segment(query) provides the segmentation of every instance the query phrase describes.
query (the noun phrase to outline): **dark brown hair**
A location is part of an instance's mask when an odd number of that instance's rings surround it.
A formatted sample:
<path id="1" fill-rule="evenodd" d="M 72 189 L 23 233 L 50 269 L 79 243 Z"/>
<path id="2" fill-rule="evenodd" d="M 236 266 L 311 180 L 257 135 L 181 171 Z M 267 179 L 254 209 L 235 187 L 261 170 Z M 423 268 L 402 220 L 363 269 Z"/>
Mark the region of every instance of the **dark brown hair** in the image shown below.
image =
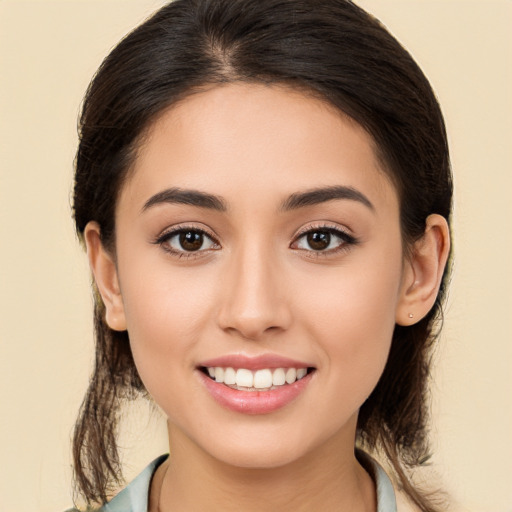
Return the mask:
<path id="1" fill-rule="evenodd" d="M 99 222 L 103 245 L 115 251 L 115 204 L 144 132 L 160 112 L 206 85 L 239 81 L 283 84 L 317 95 L 358 122 L 373 136 L 382 165 L 396 186 L 400 200 L 402 234 L 406 247 L 424 234 L 426 217 L 434 212 L 450 219 L 452 195 L 452 184 L 446 135 L 441 111 L 426 77 L 406 51 L 377 20 L 348 0 L 176 0 L 160 10 L 120 42 L 102 64 L 87 91 L 80 120 L 74 192 L 74 217 L 80 238 L 88 221 Z M 367 449 L 384 451 L 409 497 L 424 511 L 435 511 L 435 506 L 410 483 L 409 470 L 428 460 L 426 396 L 432 346 L 437 334 L 448 272 L 446 270 L 437 300 L 429 315 L 410 327 L 396 326 L 387 365 L 375 390 L 361 407 L 358 423 L 358 442 Z M 78 489 L 88 503 L 102 503 L 122 477 L 116 440 L 120 403 L 146 393 L 133 362 L 127 332 L 115 332 L 106 325 L 104 306 L 97 294 L 95 308 L 96 357 L 93 375 L 76 424 L 73 446 L 75 472 Z"/>

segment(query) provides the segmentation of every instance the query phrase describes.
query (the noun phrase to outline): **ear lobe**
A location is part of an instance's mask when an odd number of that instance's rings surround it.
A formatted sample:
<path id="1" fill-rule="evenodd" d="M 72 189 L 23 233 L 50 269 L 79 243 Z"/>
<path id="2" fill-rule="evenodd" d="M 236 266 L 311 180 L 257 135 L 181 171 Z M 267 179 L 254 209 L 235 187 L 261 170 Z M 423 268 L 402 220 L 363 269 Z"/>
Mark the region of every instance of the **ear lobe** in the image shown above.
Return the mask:
<path id="1" fill-rule="evenodd" d="M 101 241 L 100 234 L 100 226 L 95 222 L 89 222 L 84 231 L 84 237 L 87 249 L 87 254 L 96 285 L 103 301 L 106 311 L 106 322 L 111 329 L 118 331 L 122 331 L 126 330 L 126 323 L 123 304 L 115 262 L 111 254 L 106 250 Z"/>
<path id="2" fill-rule="evenodd" d="M 412 325 L 416 323 L 424 317 L 434 305 L 439 289 L 449 253 L 450 245 L 449 227 L 445 218 L 437 214 L 432 214 L 427 218 L 425 232 L 421 239 L 414 243 L 410 257 L 405 261 L 402 283 L 396 313 L 396 323 L 403 326 Z"/>

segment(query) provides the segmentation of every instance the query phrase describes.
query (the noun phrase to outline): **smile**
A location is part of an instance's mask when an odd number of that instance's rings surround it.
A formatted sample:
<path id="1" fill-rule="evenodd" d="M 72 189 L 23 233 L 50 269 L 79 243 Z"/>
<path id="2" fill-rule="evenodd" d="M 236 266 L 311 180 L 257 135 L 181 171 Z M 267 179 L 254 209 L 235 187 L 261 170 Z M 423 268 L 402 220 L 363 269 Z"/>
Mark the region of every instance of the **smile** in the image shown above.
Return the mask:
<path id="1" fill-rule="evenodd" d="M 210 397 L 218 404 L 224 408 L 237 413 L 253 415 L 268 414 L 279 410 L 301 397 L 305 392 L 316 373 L 316 368 L 307 363 L 275 355 L 268 354 L 256 357 L 248 357 L 241 355 L 234 355 L 222 357 L 202 362 L 197 368 L 197 373 Z"/>
<path id="2" fill-rule="evenodd" d="M 249 369 L 243 368 L 235 369 L 231 367 L 210 366 L 204 369 L 211 379 L 237 390 L 242 391 L 268 391 L 278 389 L 279 387 L 291 384 L 305 377 L 308 372 L 308 368 L 269 368 L 259 369 L 254 371 Z"/>

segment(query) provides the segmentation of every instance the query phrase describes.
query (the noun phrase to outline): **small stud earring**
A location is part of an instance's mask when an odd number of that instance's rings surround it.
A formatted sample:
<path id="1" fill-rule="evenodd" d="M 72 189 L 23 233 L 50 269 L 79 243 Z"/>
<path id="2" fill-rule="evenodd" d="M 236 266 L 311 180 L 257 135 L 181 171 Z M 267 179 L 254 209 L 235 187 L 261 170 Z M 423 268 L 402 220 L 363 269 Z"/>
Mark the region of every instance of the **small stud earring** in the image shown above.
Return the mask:
<path id="1" fill-rule="evenodd" d="M 408 317 L 411 319 L 415 316 L 411 313 L 409 313 Z"/>

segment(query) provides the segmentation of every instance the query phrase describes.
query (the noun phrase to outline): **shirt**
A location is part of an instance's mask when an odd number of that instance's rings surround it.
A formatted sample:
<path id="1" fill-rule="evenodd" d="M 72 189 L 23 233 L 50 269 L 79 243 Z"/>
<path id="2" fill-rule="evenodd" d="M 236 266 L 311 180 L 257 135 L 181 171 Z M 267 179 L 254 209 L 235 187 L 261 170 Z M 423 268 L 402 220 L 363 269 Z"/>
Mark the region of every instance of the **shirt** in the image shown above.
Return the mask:
<path id="1" fill-rule="evenodd" d="M 110 501 L 101 507 L 97 512 L 148 512 L 149 491 L 151 480 L 157 468 L 167 459 L 168 455 L 162 455 L 149 464 L 133 481 Z M 397 508 L 395 495 L 392 483 L 385 471 L 375 460 L 365 453 L 358 451 L 358 458 L 364 460 L 365 466 L 370 472 L 376 486 L 377 504 L 377 512 L 397 512 Z"/>

